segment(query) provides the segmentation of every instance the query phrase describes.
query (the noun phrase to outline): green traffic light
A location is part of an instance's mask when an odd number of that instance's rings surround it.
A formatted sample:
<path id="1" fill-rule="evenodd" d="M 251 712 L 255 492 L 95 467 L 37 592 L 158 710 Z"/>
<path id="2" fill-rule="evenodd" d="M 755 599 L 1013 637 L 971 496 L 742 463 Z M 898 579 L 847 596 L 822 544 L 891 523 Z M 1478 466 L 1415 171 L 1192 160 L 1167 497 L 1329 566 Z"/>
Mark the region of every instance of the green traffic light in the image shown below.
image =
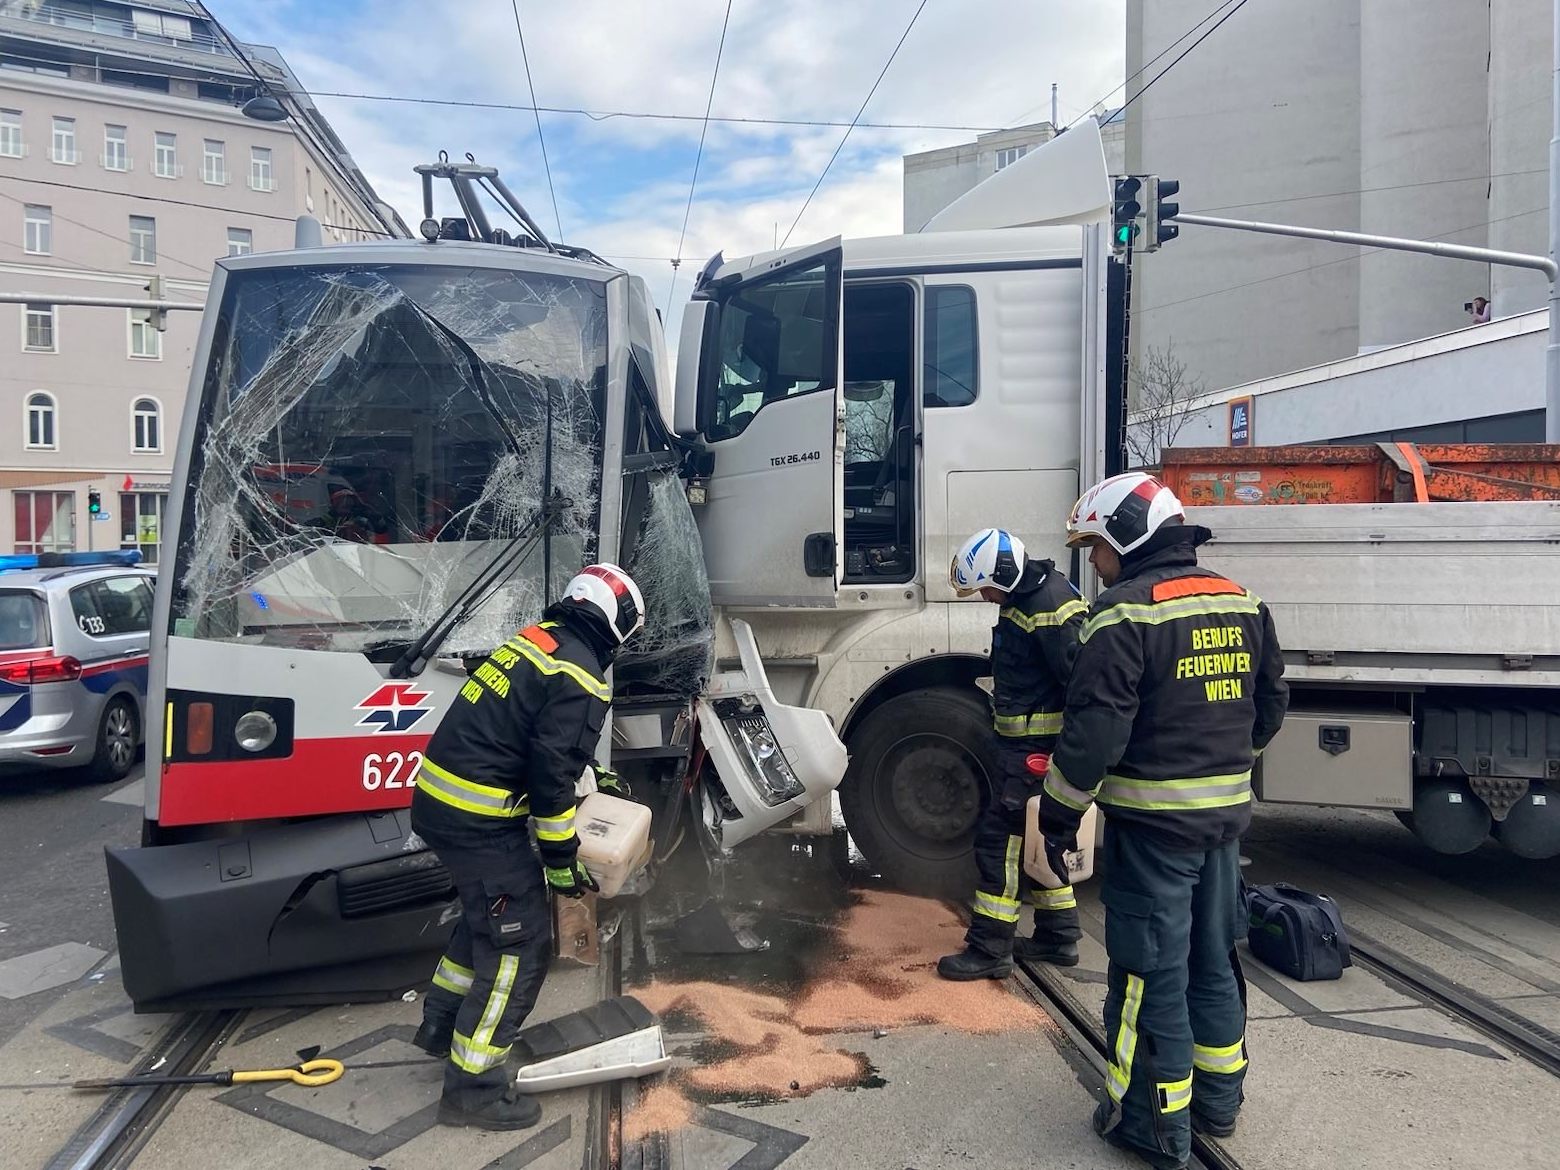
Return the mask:
<path id="1" fill-rule="evenodd" d="M 1116 233 L 1116 242 L 1124 245 L 1130 242 L 1132 230 L 1132 225 L 1128 224 L 1123 224 L 1118 227 Z"/>

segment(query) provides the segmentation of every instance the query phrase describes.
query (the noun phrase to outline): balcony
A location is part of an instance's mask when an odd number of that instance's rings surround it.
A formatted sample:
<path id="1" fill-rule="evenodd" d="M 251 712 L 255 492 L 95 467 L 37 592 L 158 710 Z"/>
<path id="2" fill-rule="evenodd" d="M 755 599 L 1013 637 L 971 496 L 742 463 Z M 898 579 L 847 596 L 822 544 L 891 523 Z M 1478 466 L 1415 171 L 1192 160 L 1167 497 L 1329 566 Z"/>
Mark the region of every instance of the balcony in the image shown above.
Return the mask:
<path id="1" fill-rule="evenodd" d="M 194 27 L 194 21 L 184 19 L 184 25 L 171 26 L 159 23 L 158 31 L 139 26 L 127 6 L 120 17 L 104 11 L 90 14 L 45 4 L 34 7 L 11 8 L 3 13 L 5 17 L 93 34 L 143 42 L 227 57 L 233 56 L 226 43 L 205 29 Z M 182 32 L 185 24 L 190 27 L 187 38 Z M 170 28 L 174 28 L 174 35 L 169 35 Z"/>
<path id="2" fill-rule="evenodd" d="M 229 178 L 225 168 L 207 166 L 202 169 L 201 176 L 202 182 L 209 185 L 224 186 L 228 185 Z"/>
<path id="3" fill-rule="evenodd" d="M 249 181 L 250 190 L 266 193 L 275 192 L 276 184 L 274 177 L 270 175 L 263 175 L 251 174 Z"/>
<path id="4" fill-rule="evenodd" d="M 185 172 L 184 166 L 170 160 L 157 159 L 153 162 L 150 169 L 155 178 L 174 179 L 182 178 Z"/>
<path id="5" fill-rule="evenodd" d="M 28 157 L 30 153 L 30 145 L 23 143 L 7 143 L 0 147 L 0 158 L 8 158 L 19 159 Z"/>
<path id="6" fill-rule="evenodd" d="M 105 153 L 100 156 L 100 162 L 103 169 L 111 171 L 127 172 L 133 169 L 133 162 L 128 155 L 120 154 Z"/>
<path id="7" fill-rule="evenodd" d="M 80 152 L 73 147 L 65 147 L 55 146 L 51 152 L 51 161 L 58 164 L 67 165 L 77 165 L 80 160 Z"/>

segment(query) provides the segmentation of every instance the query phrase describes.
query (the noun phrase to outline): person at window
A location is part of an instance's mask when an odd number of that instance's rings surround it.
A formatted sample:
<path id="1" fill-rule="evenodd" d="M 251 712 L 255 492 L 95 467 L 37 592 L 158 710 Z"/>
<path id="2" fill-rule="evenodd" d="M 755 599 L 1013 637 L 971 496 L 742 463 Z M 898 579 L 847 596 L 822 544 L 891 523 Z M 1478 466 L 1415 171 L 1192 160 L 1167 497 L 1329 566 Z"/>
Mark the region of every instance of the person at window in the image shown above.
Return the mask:
<path id="1" fill-rule="evenodd" d="M 1465 306 L 1475 324 L 1488 323 L 1491 318 L 1491 308 L 1490 301 L 1482 296 L 1477 296 Z"/>

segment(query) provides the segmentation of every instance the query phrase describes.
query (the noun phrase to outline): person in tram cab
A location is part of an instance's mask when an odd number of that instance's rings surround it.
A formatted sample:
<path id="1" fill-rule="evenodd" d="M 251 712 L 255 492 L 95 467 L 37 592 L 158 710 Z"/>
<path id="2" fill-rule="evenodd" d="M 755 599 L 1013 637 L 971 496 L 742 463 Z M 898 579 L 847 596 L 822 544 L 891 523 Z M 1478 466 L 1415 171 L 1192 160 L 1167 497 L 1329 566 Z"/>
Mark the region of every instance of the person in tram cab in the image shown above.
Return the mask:
<path id="1" fill-rule="evenodd" d="M 976 829 L 974 849 L 978 878 L 964 950 L 941 958 L 937 970 L 943 978 L 959 981 L 1005 977 L 1012 972 L 1015 948 L 1023 957 L 1064 966 L 1077 965 L 1080 931 L 1074 893 L 1063 868 L 1050 887 L 1033 882 L 1021 867 L 1027 803 L 1038 792 L 1062 723 L 1064 700 L 1087 605 L 1051 560 L 1030 560 L 1020 539 L 1001 529 L 987 528 L 969 537 L 950 564 L 950 584 L 958 597 L 978 596 L 1001 607 L 992 634 L 993 720 L 996 791 Z M 1034 909 L 1034 935 L 1015 940 L 1024 895 Z"/>
<path id="2" fill-rule="evenodd" d="M 1083 815 L 1096 800 L 1105 816 L 1101 899 L 1106 910 L 1107 991 L 1103 1014 L 1111 1057 L 1106 1091 L 1092 1119 L 1097 1134 L 1160 1168 L 1182 1168 L 1189 1158 L 1191 1129 L 1223 1137 L 1234 1131 L 1246 1069 L 1244 984 L 1234 946 L 1247 927 L 1239 874 L 1239 840 L 1249 826 L 1253 761 L 1281 727 L 1288 700 L 1280 648 L 1267 606 L 1242 586 L 1198 566 L 1196 547 L 1212 537 L 1206 528 L 1189 524 L 1172 490 L 1147 473 L 1133 472 L 1103 480 L 1078 499 L 1067 522 L 1068 545 L 1090 548 L 1090 562 L 1106 587 L 1089 611 L 1068 692 L 1062 729 L 1043 788 L 1040 823 L 1053 868 L 1072 847 Z"/>
<path id="3" fill-rule="evenodd" d="M 593 564 L 581 569 L 540 621 L 510 638 L 471 672 L 428 744 L 411 806 L 412 826 L 451 873 L 461 910 L 445 954 L 437 965 L 414 1043 L 432 1055 L 448 1057 L 438 1118 L 444 1124 L 494 1130 L 521 1129 L 537 1124 L 542 1112 L 535 1100 L 516 1091 L 506 1061 L 512 1042 L 539 994 L 552 951 L 548 890 L 575 898 L 597 886 L 577 856 L 575 782 L 592 762 L 612 700 L 604 676 L 620 646 L 644 626 L 645 606 L 638 585 L 615 564 Z M 534 851 L 526 827 L 535 831 Z"/>

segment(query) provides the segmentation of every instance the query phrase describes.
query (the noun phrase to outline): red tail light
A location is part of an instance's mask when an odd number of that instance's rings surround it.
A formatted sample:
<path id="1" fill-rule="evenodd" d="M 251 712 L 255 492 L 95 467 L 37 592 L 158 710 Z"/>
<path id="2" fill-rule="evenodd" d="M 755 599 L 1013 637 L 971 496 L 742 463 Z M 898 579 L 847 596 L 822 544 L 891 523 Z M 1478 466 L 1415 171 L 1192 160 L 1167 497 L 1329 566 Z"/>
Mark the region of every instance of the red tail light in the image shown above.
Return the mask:
<path id="1" fill-rule="evenodd" d="M 75 681 L 81 677 L 82 667 L 80 661 L 71 656 L 44 655 L 37 657 L 0 663 L 0 681 L 23 685 Z"/>

